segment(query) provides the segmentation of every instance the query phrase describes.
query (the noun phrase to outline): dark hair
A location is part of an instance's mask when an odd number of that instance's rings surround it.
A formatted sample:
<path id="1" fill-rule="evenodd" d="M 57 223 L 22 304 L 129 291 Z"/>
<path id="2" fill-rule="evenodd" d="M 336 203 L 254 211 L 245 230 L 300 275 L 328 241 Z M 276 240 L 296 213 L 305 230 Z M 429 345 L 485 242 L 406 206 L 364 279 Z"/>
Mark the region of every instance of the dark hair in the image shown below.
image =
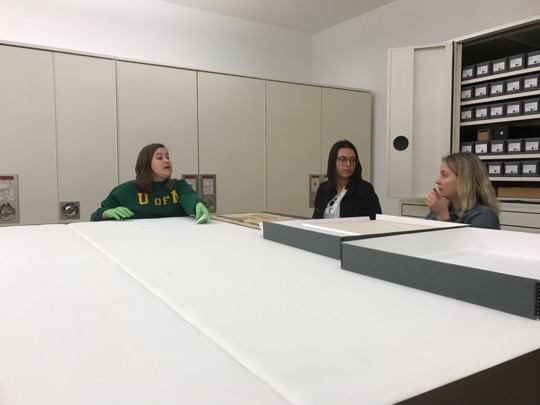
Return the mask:
<path id="1" fill-rule="evenodd" d="M 335 143 L 332 147 L 329 153 L 328 162 L 327 174 L 328 178 L 328 185 L 329 189 L 337 191 L 337 179 L 336 164 L 338 155 L 338 151 L 342 148 L 348 148 L 353 150 L 355 154 L 357 159 L 357 163 L 353 172 L 349 180 L 349 184 L 352 180 L 352 182 L 362 180 L 362 168 L 361 163 L 358 156 L 358 153 L 355 147 L 350 141 L 346 140 L 340 140 Z"/>
<path id="2" fill-rule="evenodd" d="M 151 166 L 153 156 L 157 149 L 162 148 L 166 149 L 164 145 L 160 143 L 153 143 L 142 148 L 138 156 L 135 167 L 136 176 L 135 180 L 135 184 L 138 190 L 147 194 L 151 192 L 153 181 L 153 172 Z M 168 190 L 172 190 L 172 183 L 170 178 L 165 180 L 165 186 Z"/>

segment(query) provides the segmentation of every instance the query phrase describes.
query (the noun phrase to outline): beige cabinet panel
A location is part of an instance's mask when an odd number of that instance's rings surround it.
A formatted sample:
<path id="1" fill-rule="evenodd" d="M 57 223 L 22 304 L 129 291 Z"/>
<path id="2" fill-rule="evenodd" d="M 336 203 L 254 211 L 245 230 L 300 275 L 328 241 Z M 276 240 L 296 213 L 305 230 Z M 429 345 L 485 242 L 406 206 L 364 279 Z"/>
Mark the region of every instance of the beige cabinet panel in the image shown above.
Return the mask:
<path id="1" fill-rule="evenodd" d="M 197 173 L 198 168 L 197 127 L 197 93 L 196 72 L 175 68 L 119 61 L 117 67 L 118 160 L 120 183 L 134 179 L 136 158 L 141 148 L 150 143 L 162 143 L 168 148 L 173 166 L 173 177 L 180 178 L 182 174 Z"/>
<path id="2" fill-rule="evenodd" d="M 216 174 L 217 213 L 261 212 L 265 210 L 264 189 L 264 98 L 265 84 L 263 80 L 234 76 L 200 72 L 198 78 L 199 146 L 199 173 L 204 174 Z"/>
<path id="3" fill-rule="evenodd" d="M 336 141 L 346 139 L 350 141 L 356 146 L 362 167 L 362 175 L 365 180 L 370 181 L 371 177 L 371 92 L 365 92 L 331 88 L 322 88 L 322 156 L 321 165 L 323 174 L 327 173 L 327 166 L 329 151 L 332 146 Z"/>
<path id="4" fill-rule="evenodd" d="M 270 212 L 310 217 L 313 211 L 309 206 L 309 175 L 321 173 L 321 87 L 269 81 L 266 86 L 266 209 Z"/>
<path id="5" fill-rule="evenodd" d="M 452 58 L 453 50 L 451 44 L 419 48 L 395 49 L 389 51 L 388 118 L 388 154 L 389 174 L 388 197 L 410 198 L 423 197 L 433 186 L 435 178 L 438 174 L 442 156 L 450 152 L 452 97 Z"/>
<path id="6" fill-rule="evenodd" d="M 54 57 L 57 126 L 58 202 L 80 202 L 80 221 L 88 221 L 92 212 L 99 207 L 101 202 L 118 182 L 116 138 L 116 89 L 115 60 L 56 53 Z M 60 216 L 60 222 L 73 222 L 64 218 Z"/>
<path id="7" fill-rule="evenodd" d="M 19 190 L 19 225 L 33 224 L 54 223 L 58 221 L 55 127 L 53 57 L 51 52 L 8 46 L 0 46 L 0 123 L 1 145 L 0 174 L 18 174 Z"/>

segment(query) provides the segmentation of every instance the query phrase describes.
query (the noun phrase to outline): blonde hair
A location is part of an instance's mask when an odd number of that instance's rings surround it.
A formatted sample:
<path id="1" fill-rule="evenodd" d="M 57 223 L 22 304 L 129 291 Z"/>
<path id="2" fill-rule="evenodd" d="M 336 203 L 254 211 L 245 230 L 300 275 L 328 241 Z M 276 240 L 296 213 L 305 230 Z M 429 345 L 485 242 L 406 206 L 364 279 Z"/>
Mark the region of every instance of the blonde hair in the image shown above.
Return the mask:
<path id="1" fill-rule="evenodd" d="M 450 154 L 443 158 L 442 160 L 457 177 L 457 193 L 460 205 L 456 212 L 460 216 L 469 211 L 478 204 L 482 204 L 488 206 L 498 217 L 499 213 L 499 205 L 494 188 L 491 183 L 484 163 L 475 155 L 469 152 L 457 152 L 459 153 Z"/>

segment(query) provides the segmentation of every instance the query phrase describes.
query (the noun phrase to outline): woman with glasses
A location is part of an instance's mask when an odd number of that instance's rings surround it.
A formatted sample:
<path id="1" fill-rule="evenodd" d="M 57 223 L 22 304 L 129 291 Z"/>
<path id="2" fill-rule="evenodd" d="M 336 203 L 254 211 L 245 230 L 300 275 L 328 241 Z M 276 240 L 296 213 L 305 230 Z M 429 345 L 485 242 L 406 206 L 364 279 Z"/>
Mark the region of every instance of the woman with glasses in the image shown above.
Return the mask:
<path id="1" fill-rule="evenodd" d="M 329 154 L 327 172 L 328 180 L 320 184 L 316 194 L 313 218 L 336 218 L 345 217 L 368 216 L 373 220 L 377 214 L 381 214 L 382 212 L 378 197 L 370 183 L 362 179 L 362 168 L 355 145 L 346 140 L 342 140 L 335 143 L 332 147 Z"/>

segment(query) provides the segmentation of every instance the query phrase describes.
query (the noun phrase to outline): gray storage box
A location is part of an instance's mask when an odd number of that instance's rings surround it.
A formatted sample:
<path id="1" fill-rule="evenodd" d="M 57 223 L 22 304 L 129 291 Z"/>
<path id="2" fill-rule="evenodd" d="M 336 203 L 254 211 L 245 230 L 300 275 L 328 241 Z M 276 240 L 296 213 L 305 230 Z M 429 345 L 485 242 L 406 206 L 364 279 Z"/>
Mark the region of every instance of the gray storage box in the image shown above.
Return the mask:
<path id="1" fill-rule="evenodd" d="M 489 152 L 489 141 L 476 141 L 474 145 L 474 153 L 478 155 L 482 155 L 490 153 Z"/>
<path id="2" fill-rule="evenodd" d="M 523 101 L 523 114 L 538 114 L 539 112 L 539 105 L 540 99 L 538 98 L 534 98 L 536 99 L 528 99 Z"/>
<path id="3" fill-rule="evenodd" d="M 498 59 L 491 61 L 491 70 L 492 74 L 494 74 L 503 73 L 507 71 L 507 65 L 508 61 L 507 58 L 500 58 L 502 59 Z"/>
<path id="4" fill-rule="evenodd" d="M 462 77 L 461 75 L 462 80 L 467 79 L 474 79 L 475 65 L 470 65 L 468 66 L 464 66 L 462 69 Z"/>
<path id="5" fill-rule="evenodd" d="M 338 218 L 330 219 L 310 219 L 268 222 L 264 221 L 262 225 L 263 237 L 269 240 L 339 260 L 341 256 L 341 245 L 343 241 L 377 237 L 406 233 L 426 232 L 456 227 L 463 227 L 468 225 L 406 217 L 383 215 L 377 215 L 375 220 L 371 221 L 368 217 Z"/>
<path id="6" fill-rule="evenodd" d="M 530 161 L 523 161 L 521 162 L 522 172 L 522 176 L 539 176 L 540 174 L 540 161 L 536 160 L 532 160 Z"/>
<path id="7" fill-rule="evenodd" d="M 511 71 L 523 69 L 525 68 L 525 54 L 519 54 L 512 56 L 508 57 L 508 70 Z"/>
<path id="8" fill-rule="evenodd" d="M 474 107 L 467 107 L 461 109 L 461 121 L 465 122 L 466 121 L 470 121 L 474 120 Z"/>
<path id="9" fill-rule="evenodd" d="M 540 138 L 526 138 L 524 139 L 523 140 L 523 149 L 524 153 L 540 153 L 540 149 L 539 146 L 540 142 Z"/>
<path id="10" fill-rule="evenodd" d="M 518 93 L 522 91 L 522 79 L 523 78 L 519 77 L 518 78 L 514 78 L 506 80 L 505 83 L 505 93 L 508 94 Z"/>
<path id="11" fill-rule="evenodd" d="M 486 98 L 489 96 L 488 89 L 488 84 L 486 83 L 484 84 L 482 84 L 474 86 L 474 99 L 479 99 Z"/>
<path id="12" fill-rule="evenodd" d="M 491 162 L 487 162 L 487 167 L 488 175 L 491 177 L 499 177 L 503 176 L 503 163 L 501 162 L 489 161 Z"/>
<path id="13" fill-rule="evenodd" d="M 462 142 L 460 145 L 460 151 L 463 152 L 469 152 L 473 153 L 474 151 L 474 142 Z"/>
<path id="14" fill-rule="evenodd" d="M 535 52 L 531 52 L 527 53 L 527 66 L 528 68 L 540 66 L 540 51 L 533 51 Z"/>
<path id="15" fill-rule="evenodd" d="M 477 63 L 475 66 L 475 77 L 483 77 L 487 76 L 491 74 L 491 62 L 487 61 L 488 62 Z"/>
<path id="16" fill-rule="evenodd" d="M 493 155 L 504 154 L 506 154 L 506 140 L 492 140 L 489 145 L 490 149 L 489 153 Z"/>
<path id="17" fill-rule="evenodd" d="M 493 104 L 489 105 L 489 117 L 492 118 L 501 118 L 505 116 L 505 112 L 506 108 L 505 107 L 505 103 L 496 103 L 498 104 Z"/>
<path id="18" fill-rule="evenodd" d="M 493 82 L 489 84 L 489 93 L 491 97 L 504 95 L 505 87 L 505 82 L 503 81 L 496 81 L 498 82 Z"/>
<path id="19" fill-rule="evenodd" d="M 508 161 L 504 162 L 504 176 L 507 177 L 517 177 L 521 175 L 521 162 L 519 161 Z"/>
<path id="20" fill-rule="evenodd" d="M 539 83 L 539 79 L 540 75 L 538 74 L 532 74 L 534 75 L 523 76 L 523 90 L 526 91 L 538 90 L 540 88 Z"/>
<path id="21" fill-rule="evenodd" d="M 489 106 L 487 105 L 482 105 L 484 106 L 479 106 L 474 108 L 474 119 L 477 120 L 484 120 L 488 118 L 489 110 Z"/>
<path id="22" fill-rule="evenodd" d="M 521 115 L 522 113 L 522 101 L 512 101 L 506 103 L 506 109 L 505 107 L 506 116 L 514 116 Z"/>
<path id="23" fill-rule="evenodd" d="M 540 319 L 540 283 L 538 279 L 540 235 L 526 233 L 475 228 L 448 229 L 436 234 L 420 233 L 344 242 L 341 265 L 342 269 L 459 300 L 532 319 Z"/>
<path id="24" fill-rule="evenodd" d="M 461 100 L 464 101 L 472 100 L 473 98 L 473 94 L 474 88 L 473 86 L 469 86 L 467 87 L 463 87 L 461 90 Z"/>
<path id="25" fill-rule="evenodd" d="M 507 153 L 523 153 L 523 140 L 521 139 L 509 139 L 507 142 Z"/>

